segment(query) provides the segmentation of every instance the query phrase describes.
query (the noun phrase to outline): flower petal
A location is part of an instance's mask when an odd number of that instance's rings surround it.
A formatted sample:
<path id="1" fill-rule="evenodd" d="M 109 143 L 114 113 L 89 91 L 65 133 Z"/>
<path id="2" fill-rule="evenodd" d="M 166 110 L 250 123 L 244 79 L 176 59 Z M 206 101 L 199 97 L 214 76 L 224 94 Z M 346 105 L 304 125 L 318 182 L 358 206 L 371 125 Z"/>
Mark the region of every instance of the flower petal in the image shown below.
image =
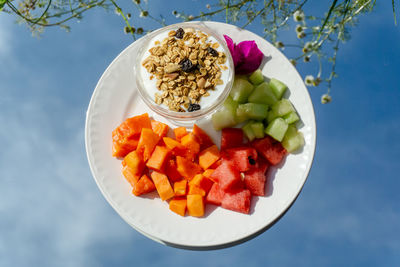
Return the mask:
<path id="1" fill-rule="evenodd" d="M 264 56 L 262 52 L 258 48 L 257 44 L 254 40 L 250 41 L 243 41 L 236 45 L 230 37 L 226 35 L 224 35 L 227 45 L 231 53 L 234 62 L 235 68 L 235 72 L 238 74 L 248 74 L 256 70 L 260 65 Z"/>

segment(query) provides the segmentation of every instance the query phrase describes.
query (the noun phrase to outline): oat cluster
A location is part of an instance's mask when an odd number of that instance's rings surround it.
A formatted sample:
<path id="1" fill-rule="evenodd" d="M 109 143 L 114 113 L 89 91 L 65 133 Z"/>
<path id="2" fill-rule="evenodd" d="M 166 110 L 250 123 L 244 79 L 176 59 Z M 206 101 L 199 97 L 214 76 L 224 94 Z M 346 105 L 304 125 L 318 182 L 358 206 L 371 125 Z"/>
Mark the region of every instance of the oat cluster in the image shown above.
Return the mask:
<path id="1" fill-rule="evenodd" d="M 180 112 L 191 111 L 190 106 L 194 104 L 199 104 L 201 97 L 205 97 L 210 95 L 209 90 L 215 90 L 215 86 L 223 84 L 221 79 L 222 71 L 228 68 L 224 65 L 226 62 L 226 57 L 225 53 L 217 51 L 220 43 L 214 42 L 210 42 L 208 35 L 198 30 L 191 28 L 173 30 L 168 33 L 168 37 L 161 41 L 156 41 L 153 47 L 149 49 L 150 55 L 141 63 L 151 75 L 150 79 L 157 78 L 156 85 L 159 92 L 155 94 L 155 100 L 156 104 L 163 104 L 169 107 L 170 110 Z"/>

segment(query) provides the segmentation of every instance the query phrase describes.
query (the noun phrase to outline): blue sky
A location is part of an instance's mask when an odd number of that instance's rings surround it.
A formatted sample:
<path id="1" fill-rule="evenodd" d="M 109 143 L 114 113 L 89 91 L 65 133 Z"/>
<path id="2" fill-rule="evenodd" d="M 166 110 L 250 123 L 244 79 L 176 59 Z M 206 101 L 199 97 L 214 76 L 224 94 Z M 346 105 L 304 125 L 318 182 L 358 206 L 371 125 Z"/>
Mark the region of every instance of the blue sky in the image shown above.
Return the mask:
<path id="1" fill-rule="evenodd" d="M 189 263 L 193 266 L 262 266 L 335 266 L 339 265 L 362 266 L 394 266 L 400 264 L 400 196 L 398 192 L 400 167 L 400 107 L 398 103 L 400 96 L 400 28 L 394 26 L 390 3 L 378 3 L 377 9 L 370 16 L 361 18 L 360 25 L 352 31 L 352 39 L 340 49 L 337 70 L 339 77 L 334 81 L 331 105 L 322 105 L 319 101 L 323 88 L 309 88 L 315 109 L 318 131 L 316 154 L 311 172 L 302 192 L 290 211 L 271 229 L 254 239 L 238 246 L 222 250 L 203 252 L 187 251 L 164 246 L 146 238 L 127 225 L 106 202 L 92 178 L 86 158 L 84 144 L 85 113 L 94 87 L 108 65 L 132 40 L 123 34 L 121 17 L 99 10 L 88 14 L 81 23 L 71 22 L 72 32 L 66 33 L 59 29 L 48 29 L 41 38 L 34 38 L 24 26 L 14 24 L 13 18 L 0 13 L 0 137 L 0 266 L 177 266 Z M 301 65 L 298 69 L 302 75 L 308 74 L 313 68 Z M 162 1 L 155 1 L 153 11 L 163 10 Z M 201 1 L 193 1 L 193 5 L 202 5 Z M 249 27 L 257 32 L 257 24 Z"/>

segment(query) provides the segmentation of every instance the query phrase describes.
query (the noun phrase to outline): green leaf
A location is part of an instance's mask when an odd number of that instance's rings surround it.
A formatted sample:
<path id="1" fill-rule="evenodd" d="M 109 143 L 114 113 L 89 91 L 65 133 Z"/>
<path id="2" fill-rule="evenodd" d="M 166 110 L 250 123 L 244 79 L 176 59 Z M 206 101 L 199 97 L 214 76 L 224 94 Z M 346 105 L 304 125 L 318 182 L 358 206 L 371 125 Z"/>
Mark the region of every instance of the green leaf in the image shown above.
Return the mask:
<path id="1" fill-rule="evenodd" d="M 335 7 L 337 3 L 337 0 L 334 0 L 330 8 L 324 21 L 322 25 L 317 39 L 319 39 L 323 30 L 329 19 L 331 15 L 331 14 Z"/>
<path id="2" fill-rule="evenodd" d="M 396 26 L 397 24 L 396 15 L 395 8 L 395 4 L 394 0 L 392 0 L 392 6 L 394 18 L 394 22 Z"/>
<path id="3" fill-rule="evenodd" d="M 0 0 L 0 12 L 1 12 L 3 8 L 7 1 L 8 0 Z"/>

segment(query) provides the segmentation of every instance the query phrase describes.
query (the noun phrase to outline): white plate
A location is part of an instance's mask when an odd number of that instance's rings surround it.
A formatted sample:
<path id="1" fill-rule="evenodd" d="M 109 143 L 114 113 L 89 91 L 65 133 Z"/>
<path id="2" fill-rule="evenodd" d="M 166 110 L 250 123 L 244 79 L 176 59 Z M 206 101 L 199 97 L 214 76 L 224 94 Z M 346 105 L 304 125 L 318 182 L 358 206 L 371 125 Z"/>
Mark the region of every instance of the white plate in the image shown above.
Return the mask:
<path id="1" fill-rule="evenodd" d="M 314 157 L 316 138 L 316 130 L 314 112 L 310 97 L 301 77 L 285 56 L 271 44 L 255 34 L 231 25 L 213 22 L 203 22 L 220 34 L 227 34 L 236 42 L 244 40 L 255 40 L 258 46 L 270 60 L 262 68 L 263 74 L 268 77 L 275 77 L 288 85 L 290 92 L 289 98 L 299 113 L 303 124 L 301 128 L 305 138 L 305 145 L 301 153 L 288 155 L 283 165 L 278 168 L 270 168 L 269 173 L 271 178 L 267 186 L 267 197 L 253 197 L 250 215 L 234 212 L 207 204 L 206 215 L 203 219 L 188 216 L 182 217 L 168 210 L 168 203 L 153 195 L 146 197 L 135 197 L 131 192 L 131 187 L 123 177 L 121 171 L 121 161 L 112 157 L 111 149 L 112 145 L 111 132 L 123 121 L 129 117 L 147 112 L 156 119 L 165 122 L 166 120 L 154 115 L 148 107 L 142 102 L 135 87 L 135 78 L 132 72 L 141 40 L 136 41 L 126 48 L 109 66 L 100 79 L 93 93 L 87 112 L 85 138 L 88 161 L 95 180 L 99 188 L 109 203 L 125 221 L 138 231 L 152 239 L 167 245 L 188 249 L 215 249 L 234 245 L 250 239 L 263 232 L 275 223 L 288 209 L 294 202 L 301 190 L 307 178 Z M 212 129 L 211 123 L 203 124 L 208 130 Z M 214 140 L 219 139 L 218 134 L 213 132 Z"/>

